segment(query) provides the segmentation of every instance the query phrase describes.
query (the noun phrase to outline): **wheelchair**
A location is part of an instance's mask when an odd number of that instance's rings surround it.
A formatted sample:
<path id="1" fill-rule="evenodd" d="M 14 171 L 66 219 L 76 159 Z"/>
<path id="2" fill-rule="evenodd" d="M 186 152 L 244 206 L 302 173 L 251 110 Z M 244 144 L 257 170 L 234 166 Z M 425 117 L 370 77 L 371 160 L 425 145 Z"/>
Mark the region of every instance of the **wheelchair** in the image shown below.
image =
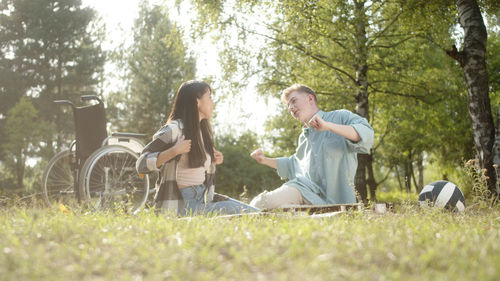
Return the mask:
<path id="1" fill-rule="evenodd" d="M 75 140 L 70 144 L 69 149 L 59 152 L 49 162 L 43 174 L 42 185 L 44 198 L 49 207 L 59 203 L 67 204 L 73 201 L 86 204 L 92 210 L 121 207 L 125 208 L 127 212 L 136 213 L 144 206 L 150 193 L 150 185 L 149 176 L 137 173 L 135 167 L 136 162 L 145 144 L 140 140 L 147 136 L 143 134 L 127 133 L 113 133 L 108 137 L 106 126 L 105 108 L 101 99 L 94 95 L 83 95 L 81 100 L 92 104 L 78 107 L 68 100 L 60 100 L 54 101 L 56 104 L 70 106 L 73 111 L 75 130 Z"/>

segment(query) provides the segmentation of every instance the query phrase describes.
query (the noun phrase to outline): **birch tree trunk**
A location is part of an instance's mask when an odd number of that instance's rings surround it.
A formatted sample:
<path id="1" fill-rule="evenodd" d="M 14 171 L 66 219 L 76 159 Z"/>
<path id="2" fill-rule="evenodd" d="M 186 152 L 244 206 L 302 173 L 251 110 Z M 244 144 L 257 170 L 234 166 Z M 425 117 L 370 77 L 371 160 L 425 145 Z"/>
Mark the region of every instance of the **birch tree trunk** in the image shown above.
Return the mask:
<path id="1" fill-rule="evenodd" d="M 404 171 L 405 187 L 407 192 L 410 193 L 411 191 L 411 176 L 412 174 L 411 169 L 412 169 L 411 165 L 412 165 L 411 161 L 407 160 L 404 165 Z"/>
<path id="2" fill-rule="evenodd" d="M 24 183 L 23 185 L 24 179 L 25 161 L 22 155 L 22 149 L 18 154 L 17 156 L 14 156 L 15 160 L 16 177 L 17 189 L 22 192 L 23 190 L 24 192 Z"/>
<path id="3" fill-rule="evenodd" d="M 376 193 L 376 189 L 378 185 L 378 184 L 375 180 L 373 168 L 373 159 L 372 154 L 369 154 L 368 157 L 368 163 L 367 167 L 368 175 L 367 183 L 370 188 L 370 200 L 373 202 L 377 202 Z"/>
<path id="4" fill-rule="evenodd" d="M 398 165 L 396 165 L 395 168 L 397 176 L 398 183 L 399 185 L 400 191 L 403 191 L 403 185 L 401 181 L 401 176 L 399 170 Z"/>
<path id="5" fill-rule="evenodd" d="M 356 87 L 357 85 L 356 99 L 357 103 L 356 108 L 356 113 L 361 116 L 369 120 L 368 87 L 368 83 L 367 72 L 368 68 L 367 63 L 368 52 L 367 47 L 367 42 L 366 27 L 368 24 L 365 12 L 365 1 L 355 1 L 355 8 L 354 15 L 356 19 L 355 34 L 356 38 L 355 43 L 355 59 L 353 67 L 354 67 L 356 75 Z M 366 203 L 368 193 L 366 176 L 371 167 L 370 155 L 362 154 L 358 154 L 358 165 L 355 177 L 355 186 L 362 200 Z"/>
<path id="6" fill-rule="evenodd" d="M 494 156 L 494 164 L 496 164 L 497 168 L 495 168 L 496 173 L 497 177 L 497 182 L 499 178 L 498 174 L 500 170 L 498 168 L 500 165 L 500 107 L 499 105 L 498 111 L 496 127 L 496 131 L 494 148 L 493 152 Z M 500 194 L 500 188 L 497 184 L 496 190 L 496 194 Z"/>
<path id="7" fill-rule="evenodd" d="M 423 152 L 420 152 L 418 155 L 416 165 L 417 163 L 417 176 L 418 174 L 417 183 L 417 187 L 416 185 L 417 193 L 419 193 L 423 189 L 424 183 L 424 175 L 423 156 Z"/>
<path id="8" fill-rule="evenodd" d="M 457 0 L 456 3 L 460 24 L 464 30 L 464 39 L 463 50 L 459 52 L 454 45 L 452 51 L 447 51 L 448 54 L 459 62 L 463 69 L 467 86 L 469 111 L 472 125 L 474 141 L 480 164 L 481 169 L 486 169 L 486 175 L 488 178 L 488 188 L 492 193 L 493 196 L 496 192 L 496 174 L 493 165 L 493 157 L 494 159 L 493 147 L 495 139 L 495 130 L 491 111 L 490 100 L 488 92 L 488 77 L 485 59 L 486 53 L 487 34 L 483 19 L 478 5 L 476 0 Z"/>

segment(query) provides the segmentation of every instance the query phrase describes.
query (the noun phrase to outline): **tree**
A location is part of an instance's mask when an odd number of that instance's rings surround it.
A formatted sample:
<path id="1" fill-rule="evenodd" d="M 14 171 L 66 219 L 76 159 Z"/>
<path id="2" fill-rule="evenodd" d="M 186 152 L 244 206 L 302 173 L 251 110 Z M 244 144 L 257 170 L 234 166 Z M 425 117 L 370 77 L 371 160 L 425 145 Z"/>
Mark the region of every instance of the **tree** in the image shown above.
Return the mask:
<path id="1" fill-rule="evenodd" d="M 195 59 L 188 54 L 187 47 L 183 41 L 183 35 L 180 29 L 168 19 L 167 13 L 158 6 L 149 7 L 147 0 L 140 3 L 141 10 L 138 17 L 135 21 L 134 32 L 134 41 L 129 51 L 125 50 L 119 59 L 121 64 L 127 69 L 127 74 L 124 78 L 128 86 L 124 93 L 116 93 L 112 99 L 117 100 L 114 106 L 115 111 L 120 108 L 116 124 L 121 121 L 120 129 L 149 134 L 156 131 L 166 120 L 171 109 L 177 88 L 185 81 L 193 79 L 195 75 Z"/>
<path id="2" fill-rule="evenodd" d="M 467 114 L 465 85 L 459 75 L 461 69 L 448 59 L 441 46 L 453 43 L 450 37 L 453 30 L 453 6 L 448 7 L 438 3 L 425 2 L 420 7 L 417 3 L 404 13 L 397 27 L 403 34 L 417 29 L 416 37 L 401 43 L 396 47 L 377 50 L 373 55 L 372 69 L 383 67 L 383 71 L 372 71 L 370 85 L 372 110 L 377 113 L 374 122 L 376 137 L 379 141 L 375 147 L 373 156 L 379 168 L 385 171 L 381 178 L 396 177 L 410 191 L 413 184 L 418 192 L 425 182 L 423 177 L 424 167 L 432 161 L 438 161 L 440 169 L 455 168 L 463 165 L 463 159 L 473 155 L 469 119 L 459 117 Z M 386 42 L 382 45 L 390 46 L 391 42 Z M 435 174 L 444 175 L 445 171 Z"/>
<path id="3" fill-rule="evenodd" d="M 491 111 L 488 82 L 488 75 L 486 61 L 487 32 L 480 9 L 476 0 L 456 0 L 457 11 L 460 24 L 464 30 L 464 36 L 463 49 L 459 52 L 455 46 L 447 53 L 458 62 L 463 69 L 464 74 L 467 86 L 468 95 L 469 115 L 471 120 L 475 146 L 481 169 L 486 169 L 488 188 L 492 195 L 497 195 L 497 190 L 496 185 L 497 177 L 493 161 L 495 156 L 493 148 L 495 140 L 495 128 Z"/>
<path id="4" fill-rule="evenodd" d="M 5 142 L 2 143 L 2 147 L 6 152 L 8 161 L 13 163 L 10 166 L 12 172 L 15 176 L 17 188 L 19 190 L 23 190 L 24 186 L 23 180 L 24 180 L 26 161 L 30 156 L 33 157 L 36 150 L 34 146 L 40 139 L 40 130 L 43 128 L 43 124 L 40 125 L 38 113 L 29 99 L 25 98 L 21 98 L 17 104 L 8 111 L 5 128 L 6 137 Z"/>
<path id="5" fill-rule="evenodd" d="M 245 47 L 228 49 L 222 54 L 230 60 L 224 61 L 228 71 L 247 71 L 248 75 L 259 73 L 262 80 L 260 87 L 263 93 L 277 93 L 286 86 L 295 83 L 305 83 L 318 91 L 319 102 L 325 110 L 331 110 L 341 107 L 349 109 L 368 119 L 371 124 L 378 125 L 372 109 L 372 100 L 375 95 L 384 95 L 388 100 L 397 97 L 406 97 L 411 103 L 415 99 L 431 99 L 436 94 L 425 80 L 416 80 L 405 60 L 395 60 L 402 48 L 409 48 L 405 43 L 411 42 L 416 46 L 416 40 L 430 26 L 439 26 L 439 31 L 447 32 L 449 27 L 438 23 L 443 20 L 437 17 L 429 18 L 423 27 L 411 29 L 401 23 L 413 14 L 413 2 L 403 1 L 285 1 L 261 2 L 253 1 L 245 1 L 232 4 L 227 1 L 210 2 L 194 1 L 204 17 L 198 21 L 204 24 L 208 21 L 220 30 L 227 31 L 228 36 L 235 33 L 234 26 L 238 33 L 237 38 L 247 44 L 256 38 L 263 42 L 259 48 L 249 45 L 257 50 L 248 60 L 243 59 L 252 51 Z M 371 155 L 359 155 L 355 184 L 363 200 L 367 199 L 367 184 L 374 201 L 376 188 L 379 183 L 375 180 L 373 168 L 373 150 Z M 259 15 L 259 21 L 253 21 L 246 15 Z M 210 16 L 205 17 L 208 8 Z M 229 9 L 239 11 L 233 13 Z M 254 64 L 254 69 L 248 66 Z"/>
<path id="6" fill-rule="evenodd" d="M 259 164 L 249 156 L 251 152 L 258 148 L 258 143 L 256 134 L 251 132 L 246 132 L 236 139 L 230 135 L 223 136 L 216 138 L 216 148 L 224 154 L 224 163 L 217 166 L 217 177 L 216 188 L 217 192 L 231 196 L 237 197 L 243 194 L 246 199 L 250 199 L 266 189 L 271 190 L 283 184 L 275 170 Z"/>
<path id="7" fill-rule="evenodd" d="M 95 11 L 89 8 L 82 8 L 81 0 L 41 0 L 37 1 L 23 0 L 2 0 L 0 7 L 0 69 L 2 75 L 0 91 L 3 101 L 4 96 L 9 103 L 2 110 L 7 109 L 17 102 L 23 96 L 32 97 L 33 104 L 38 110 L 41 119 L 53 124 L 52 131 L 39 145 L 45 148 L 44 156 L 53 155 L 53 149 L 69 143 L 73 134 L 72 118 L 62 118 L 62 111 L 53 104 L 53 100 L 60 99 L 68 99 L 76 101 L 82 93 L 95 93 L 101 77 L 106 54 L 101 50 L 100 43 L 102 39 L 102 28 L 97 24 Z"/>
<path id="8" fill-rule="evenodd" d="M 55 150 L 69 144 L 74 137 L 73 121 L 69 112 L 65 113 L 52 102 L 57 99 L 68 99 L 77 102 L 81 94 L 96 93 L 100 82 L 105 56 L 100 46 L 102 39 L 102 27 L 96 20 L 96 14 L 94 10 L 82 7 L 81 0 L 1 0 L 0 5 L 0 100 L 0 135 L 3 139 L 10 139 L 9 144 L 0 146 L 0 159 L 8 170 L 15 171 L 17 185 L 22 187 L 26 158 L 36 156 L 45 160 L 52 156 Z M 38 117 L 35 122 L 31 119 L 31 115 L 24 116 L 8 111 L 19 103 L 18 107 L 27 108 L 26 102 L 26 98 L 35 107 Z M 24 130 L 34 124 L 40 125 L 38 129 L 28 133 Z M 30 124 L 19 125 L 19 120 L 24 120 Z M 23 138 L 27 134 L 31 137 Z"/>
<path id="9" fill-rule="evenodd" d="M 499 112 L 500 108 L 500 56 L 498 56 L 496 50 L 500 49 L 500 31 L 494 32 L 490 31 L 489 34 L 487 50 L 487 58 L 488 76 L 489 80 L 488 84 L 490 88 L 490 96 L 492 99 L 492 105 L 497 107 L 493 112 L 496 112 L 496 129 L 494 151 L 494 163 L 500 166 L 500 116 Z"/>

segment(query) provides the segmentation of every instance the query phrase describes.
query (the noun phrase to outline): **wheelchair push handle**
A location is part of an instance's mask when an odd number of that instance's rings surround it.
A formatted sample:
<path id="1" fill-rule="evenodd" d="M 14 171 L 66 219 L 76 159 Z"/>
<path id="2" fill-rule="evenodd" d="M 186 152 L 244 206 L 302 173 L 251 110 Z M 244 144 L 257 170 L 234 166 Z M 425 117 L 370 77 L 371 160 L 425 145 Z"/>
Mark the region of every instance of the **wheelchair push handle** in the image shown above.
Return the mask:
<path id="1" fill-rule="evenodd" d="M 99 102 L 99 103 L 103 103 L 101 99 L 96 95 L 85 95 L 81 96 L 81 101 L 86 101 L 95 100 Z"/>
<path id="2" fill-rule="evenodd" d="M 81 101 L 87 101 L 94 100 L 98 101 L 98 103 L 102 104 L 103 102 L 98 96 L 94 95 L 84 95 L 80 97 L 81 99 Z M 59 105 L 68 105 L 72 107 L 73 108 L 75 107 L 73 103 L 71 101 L 67 100 L 56 100 L 53 102 Z"/>
<path id="3" fill-rule="evenodd" d="M 59 105 L 68 105 L 72 107 L 74 107 L 74 105 L 71 101 L 67 100 L 56 100 L 53 102 Z"/>

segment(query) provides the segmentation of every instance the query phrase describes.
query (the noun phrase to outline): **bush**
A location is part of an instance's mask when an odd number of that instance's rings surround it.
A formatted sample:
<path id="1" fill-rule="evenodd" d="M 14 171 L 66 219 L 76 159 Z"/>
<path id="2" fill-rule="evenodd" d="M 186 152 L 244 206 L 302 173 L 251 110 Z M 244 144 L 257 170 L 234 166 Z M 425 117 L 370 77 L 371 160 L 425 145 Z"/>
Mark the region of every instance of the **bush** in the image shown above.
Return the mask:
<path id="1" fill-rule="evenodd" d="M 224 136 L 216 140 L 216 148 L 224 154 L 224 163 L 217 166 L 216 179 L 216 192 L 247 201 L 252 198 L 264 190 L 270 190 L 279 187 L 282 183 L 275 170 L 266 166 L 259 164 L 250 157 L 250 153 L 254 150 L 258 148 L 257 138 L 254 133 L 248 132 L 237 139 L 231 136 Z"/>

